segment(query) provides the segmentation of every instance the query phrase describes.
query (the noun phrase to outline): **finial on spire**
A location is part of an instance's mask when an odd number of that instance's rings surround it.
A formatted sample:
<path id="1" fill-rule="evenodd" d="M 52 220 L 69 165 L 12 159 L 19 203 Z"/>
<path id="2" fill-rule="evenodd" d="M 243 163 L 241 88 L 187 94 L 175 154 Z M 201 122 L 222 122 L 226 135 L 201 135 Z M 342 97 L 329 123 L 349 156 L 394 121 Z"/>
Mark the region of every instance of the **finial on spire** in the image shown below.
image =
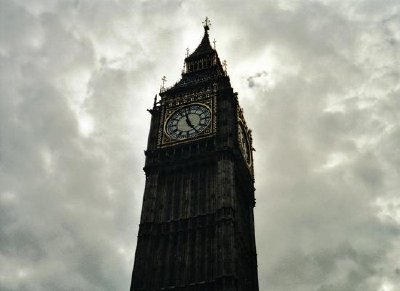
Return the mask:
<path id="1" fill-rule="evenodd" d="M 188 46 L 186 49 L 186 57 L 190 56 L 189 55 L 190 50 Z"/>
<path id="2" fill-rule="evenodd" d="M 214 51 L 216 48 L 216 40 L 214 38 L 213 42 L 214 46 Z"/>
<path id="3" fill-rule="evenodd" d="M 160 92 L 164 92 L 165 90 L 165 83 L 167 80 L 166 76 L 163 76 L 161 80 L 162 80 L 162 84 L 160 90 Z"/>
<path id="4" fill-rule="evenodd" d="M 207 18 L 206 16 L 205 21 L 202 22 L 205 30 L 206 32 L 208 31 L 210 26 L 211 26 L 211 23 L 208 17 Z"/>
<path id="5" fill-rule="evenodd" d="M 226 75 L 227 73 L 227 62 L 225 59 L 222 64 L 224 72 L 225 72 Z"/>

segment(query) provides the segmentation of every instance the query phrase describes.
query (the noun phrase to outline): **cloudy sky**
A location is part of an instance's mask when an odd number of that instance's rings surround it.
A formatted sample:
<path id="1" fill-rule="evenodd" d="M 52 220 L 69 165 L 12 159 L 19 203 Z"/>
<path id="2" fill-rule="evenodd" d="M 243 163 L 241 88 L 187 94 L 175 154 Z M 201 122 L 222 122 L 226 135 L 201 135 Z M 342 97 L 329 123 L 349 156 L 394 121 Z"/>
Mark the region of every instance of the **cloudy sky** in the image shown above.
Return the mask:
<path id="1" fill-rule="evenodd" d="M 162 75 L 168 76 L 168 86 L 179 80 L 186 48 L 195 49 L 203 35 L 202 20 L 207 16 L 212 20 L 211 39 L 215 38 L 220 58 L 228 60 L 228 72 L 253 133 L 255 143 L 256 207 L 255 211 L 260 290 L 285 291 L 400 291 L 400 28 L 400 2 L 387 0 L 322 1 L 270 0 L 245 1 L 145 0 L 94 1 L 84 0 L 0 0 L 0 291 L 70 290 L 121 291 L 129 288 L 144 185 L 143 164 L 150 118 L 146 109 L 151 107 L 154 95 L 159 91 Z"/>

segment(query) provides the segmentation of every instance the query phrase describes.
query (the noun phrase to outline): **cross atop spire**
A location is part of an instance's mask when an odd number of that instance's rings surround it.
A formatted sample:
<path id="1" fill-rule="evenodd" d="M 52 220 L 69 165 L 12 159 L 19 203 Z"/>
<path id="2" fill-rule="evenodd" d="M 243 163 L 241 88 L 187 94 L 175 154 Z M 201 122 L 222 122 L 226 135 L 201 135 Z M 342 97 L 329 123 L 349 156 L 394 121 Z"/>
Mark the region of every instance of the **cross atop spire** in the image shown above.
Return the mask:
<path id="1" fill-rule="evenodd" d="M 208 17 L 207 16 L 203 22 L 202 21 L 205 31 L 208 31 L 210 26 L 211 26 L 211 23 Z"/>

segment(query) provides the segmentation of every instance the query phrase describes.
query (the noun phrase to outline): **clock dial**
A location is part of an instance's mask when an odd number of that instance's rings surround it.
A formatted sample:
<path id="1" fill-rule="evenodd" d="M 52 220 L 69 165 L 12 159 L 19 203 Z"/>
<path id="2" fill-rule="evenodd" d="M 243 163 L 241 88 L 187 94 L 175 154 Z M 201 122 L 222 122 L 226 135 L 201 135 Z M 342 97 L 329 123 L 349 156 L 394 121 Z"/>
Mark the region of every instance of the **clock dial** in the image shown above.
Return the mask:
<path id="1" fill-rule="evenodd" d="M 240 122 L 238 128 L 238 133 L 239 145 L 242 153 L 245 159 L 247 164 L 250 165 L 251 163 L 251 158 L 250 147 L 248 141 L 247 134 L 246 136 L 245 130 L 242 124 Z"/>
<path id="2" fill-rule="evenodd" d="M 183 107 L 175 111 L 167 121 L 166 126 L 166 133 L 173 139 L 185 139 L 193 137 L 204 131 L 209 125 L 211 121 L 211 113 L 209 109 L 205 106 L 200 104 L 194 104 L 187 106 Z"/>

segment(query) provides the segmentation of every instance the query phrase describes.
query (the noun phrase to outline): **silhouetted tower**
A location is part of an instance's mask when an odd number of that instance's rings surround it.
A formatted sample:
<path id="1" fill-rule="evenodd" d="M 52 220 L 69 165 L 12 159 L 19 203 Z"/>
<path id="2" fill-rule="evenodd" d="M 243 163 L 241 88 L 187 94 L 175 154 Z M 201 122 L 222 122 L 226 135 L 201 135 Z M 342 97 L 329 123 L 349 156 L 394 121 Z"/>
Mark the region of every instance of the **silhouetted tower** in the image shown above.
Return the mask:
<path id="1" fill-rule="evenodd" d="M 207 18 L 204 24 L 204 36 L 200 44 L 192 54 L 187 53 L 184 70 L 180 81 L 170 88 L 161 87 L 160 102 L 155 99 L 153 108 L 149 110 L 152 115 L 144 170 L 146 175 L 145 189 L 132 279 L 131 290 L 194 290 L 198 291 L 211 290 L 238 290 L 249 291 L 258 290 L 257 266 L 253 210 L 255 205 L 251 132 L 246 125 L 237 95 L 233 90 L 226 72 L 226 67 L 221 64 L 217 52 L 210 44 L 208 32 L 210 23 Z"/>

